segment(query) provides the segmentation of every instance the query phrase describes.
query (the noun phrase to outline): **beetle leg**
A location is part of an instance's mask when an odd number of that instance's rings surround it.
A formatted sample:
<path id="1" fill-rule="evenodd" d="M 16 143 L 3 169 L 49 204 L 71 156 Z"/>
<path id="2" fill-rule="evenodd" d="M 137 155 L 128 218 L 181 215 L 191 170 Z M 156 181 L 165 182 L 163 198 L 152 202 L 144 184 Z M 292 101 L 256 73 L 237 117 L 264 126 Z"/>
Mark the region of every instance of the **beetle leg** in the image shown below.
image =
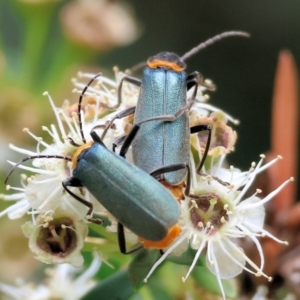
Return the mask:
<path id="1" fill-rule="evenodd" d="M 122 79 L 120 81 L 118 88 L 118 100 L 117 104 L 113 106 L 109 106 L 104 104 L 101 104 L 102 107 L 113 110 L 116 109 L 121 105 L 122 101 L 122 95 L 121 91 L 122 91 L 123 82 L 126 81 L 139 87 L 141 86 L 141 80 L 137 78 L 131 76 L 125 75 L 124 75 Z"/>
<path id="2" fill-rule="evenodd" d="M 194 88 L 193 94 L 192 96 L 192 100 L 196 100 L 195 99 L 197 95 L 198 87 L 198 85 L 204 85 L 204 83 L 203 76 L 197 71 L 195 71 L 187 76 L 187 90 L 190 90 L 193 86 Z"/>
<path id="3" fill-rule="evenodd" d="M 104 104 L 101 104 L 101 106 L 108 109 L 112 109 L 113 110 L 118 108 L 122 102 L 122 95 L 121 91 L 122 91 L 123 82 L 126 81 L 139 87 L 141 86 L 141 80 L 137 78 L 131 76 L 125 75 L 120 81 L 118 88 L 118 101 L 116 105 L 112 106 L 111 107 Z"/>
<path id="4" fill-rule="evenodd" d="M 110 108 L 115 109 L 119 107 L 122 102 L 122 95 L 121 91 L 122 91 L 123 82 L 126 81 L 139 87 L 141 86 L 141 80 L 137 78 L 131 76 L 125 75 L 120 81 L 118 88 L 118 103 L 113 107 Z"/>
<path id="5" fill-rule="evenodd" d="M 187 82 L 191 81 L 192 80 L 196 79 L 199 84 L 202 84 L 203 80 L 203 76 L 200 72 L 196 71 L 193 72 L 187 76 Z"/>
<path id="6" fill-rule="evenodd" d="M 115 115 L 112 119 L 108 124 L 103 132 L 101 136 L 102 141 L 103 140 L 106 134 L 108 129 L 112 126 L 113 122 L 117 119 L 120 119 L 128 116 L 135 113 L 135 111 L 136 107 L 131 107 L 129 108 L 128 108 Z"/>
<path id="7" fill-rule="evenodd" d="M 105 124 L 97 124 L 99 125 L 95 125 L 91 130 L 91 131 L 95 131 L 97 129 L 106 129 L 107 125 Z"/>
<path id="8" fill-rule="evenodd" d="M 155 170 L 150 173 L 151 176 L 156 177 L 161 174 L 175 171 L 186 168 L 187 170 L 187 183 L 185 191 L 185 195 L 188 196 L 190 195 L 191 178 L 190 173 L 190 166 L 184 163 L 177 163 L 179 164 L 174 164 L 163 166 Z M 191 128 L 191 133 L 208 130 L 208 137 L 206 145 L 203 156 L 196 170 L 197 174 L 201 174 L 201 170 L 205 162 L 209 149 L 211 141 L 211 126 L 209 125 L 199 125 Z"/>
<path id="9" fill-rule="evenodd" d="M 127 251 L 126 246 L 126 240 L 125 236 L 124 227 L 121 223 L 118 222 L 117 227 L 117 231 L 119 247 L 121 253 L 124 254 L 130 254 L 135 252 L 143 247 L 143 245 L 141 244 L 139 244 L 132 248 L 131 250 Z"/>
<path id="10" fill-rule="evenodd" d="M 190 168 L 188 164 L 184 163 L 178 163 L 176 164 L 172 164 L 164 166 L 161 167 L 155 170 L 150 173 L 151 176 L 156 177 L 161 174 L 175 171 L 183 169 L 187 169 L 187 181 L 185 191 L 185 195 L 188 196 L 190 195 L 191 178 L 190 173 Z"/>
<path id="11" fill-rule="evenodd" d="M 196 171 L 199 175 L 201 172 L 201 170 L 205 162 L 206 157 L 207 157 L 211 141 L 211 129 L 212 129 L 210 125 L 199 125 L 191 128 L 191 131 L 196 132 L 198 132 L 197 131 L 192 131 L 196 129 L 201 129 L 199 130 L 198 131 L 202 131 L 207 130 L 208 132 L 208 136 L 205 149 L 203 155 L 199 164 L 196 170 Z"/>
<path id="12" fill-rule="evenodd" d="M 211 130 L 211 127 L 210 129 L 207 127 L 210 127 L 210 125 L 198 125 L 190 127 L 190 134 L 192 134 L 202 131 Z"/>
<path id="13" fill-rule="evenodd" d="M 144 120 L 140 122 L 135 124 L 130 132 L 127 136 L 124 142 L 120 151 L 120 156 L 124 157 L 125 159 L 125 156 L 131 144 L 139 129 L 142 124 L 147 122 L 160 120 L 165 121 L 173 121 L 185 112 L 185 111 L 190 109 L 194 102 L 193 101 L 189 101 L 186 105 L 181 108 L 178 112 L 173 115 L 163 115 L 150 118 Z M 197 129 L 201 127 L 198 131 L 207 130 L 208 130 L 209 125 L 199 125 Z M 121 138 L 115 142 L 118 146 L 123 140 L 123 137 Z M 203 128 L 200 126 L 206 126 L 205 129 L 201 129 Z M 196 126 L 192 128 L 195 128 L 192 130 L 196 130 Z M 116 147 L 115 145 L 113 149 L 117 148 Z M 121 142 L 118 141 L 121 140 Z"/>
<path id="14" fill-rule="evenodd" d="M 122 136 L 115 141 L 113 142 L 112 149 L 113 152 L 116 152 L 115 149 L 116 151 L 116 148 L 122 144 L 123 144 L 124 141 L 127 137 L 127 135 L 123 135 L 125 136 Z"/>
<path id="15" fill-rule="evenodd" d="M 216 88 L 215 84 L 211 83 L 206 83 L 202 74 L 197 71 L 195 71 L 187 76 L 187 90 L 188 90 L 194 86 L 196 83 L 198 88 L 198 85 L 200 85 L 211 91 L 215 91 L 216 89 Z"/>
<path id="16" fill-rule="evenodd" d="M 191 108 L 194 103 L 194 101 L 192 100 L 190 100 L 173 115 L 162 115 L 149 118 L 142 121 L 136 124 L 136 125 L 138 124 L 140 125 L 146 122 L 153 121 L 159 121 L 172 122 L 174 121 L 183 114 Z"/>
<path id="17" fill-rule="evenodd" d="M 75 187 L 82 187 L 82 185 L 79 180 L 73 177 L 70 177 L 62 182 L 62 185 L 63 187 L 66 191 L 69 194 L 78 201 L 89 208 L 88 213 L 87 211 L 87 216 L 91 216 L 93 212 L 93 204 L 90 202 L 86 200 L 81 198 L 75 194 L 70 190 L 67 188 L 68 186 Z M 94 218 L 88 217 L 87 219 L 91 222 L 97 224 L 102 224 L 103 222 L 102 220 L 98 218 Z"/>
<path id="18" fill-rule="evenodd" d="M 125 156 L 133 140 L 137 133 L 140 128 L 139 124 L 135 124 L 128 135 L 127 135 L 121 148 L 120 151 L 119 155 L 125 158 Z"/>
<path id="19" fill-rule="evenodd" d="M 120 151 L 120 156 L 124 157 L 125 159 L 125 156 L 129 148 L 141 125 L 144 123 L 152 121 L 159 121 L 157 120 L 166 121 L 174 121 L 185 112 L 185 111 L 190 109 L 194 102 L 193 101 L 189 101 L 176 113 L 173 115 L 163 115 L 149 118 L 135 124 L 134 125 L 124 142 Z"/>

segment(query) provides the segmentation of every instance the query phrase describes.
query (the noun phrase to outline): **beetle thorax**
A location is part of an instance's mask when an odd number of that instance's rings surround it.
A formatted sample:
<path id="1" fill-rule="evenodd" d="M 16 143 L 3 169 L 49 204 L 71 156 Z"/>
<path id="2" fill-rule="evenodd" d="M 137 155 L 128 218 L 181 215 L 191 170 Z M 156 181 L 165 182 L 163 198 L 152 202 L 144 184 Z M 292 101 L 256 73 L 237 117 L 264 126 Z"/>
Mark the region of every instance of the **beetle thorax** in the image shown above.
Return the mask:
<path id="1" fill-rule="evenodd" d="M 78 159 L 81 154 L 84 150 L 86 150 L 90 148 L 94 142 L 92 141 L 87 143 L 83 145 L 79 146 L 72 158 L 72 169 L 74 170 L 77 166 Z"/>
<path id="2" fill-rule="evenodd" d="M 149 58 L 147 61 L 149 68 L 167 68 L 177 72 L 179 72 L 183 71 L 186 67 L 186 65 L 177 54 L 170 52 L 162 52 L 158 54 Z"/>

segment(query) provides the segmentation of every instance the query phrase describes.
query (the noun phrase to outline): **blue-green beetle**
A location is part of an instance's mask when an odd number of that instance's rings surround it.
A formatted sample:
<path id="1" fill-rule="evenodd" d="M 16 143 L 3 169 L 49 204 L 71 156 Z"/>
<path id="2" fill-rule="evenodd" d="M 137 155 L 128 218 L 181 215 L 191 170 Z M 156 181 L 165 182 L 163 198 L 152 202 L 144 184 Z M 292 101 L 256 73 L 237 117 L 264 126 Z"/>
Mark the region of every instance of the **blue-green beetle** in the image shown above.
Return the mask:
<path id="1" fill-rule="evenodd" d="M 140 87 L 140 91 L 137 106 L 126 110 L 121 113 L 116 115 L 113 120 L 119 118 L 135 113 L 134 124 L 140 123 L 144 120 L 148 119 L 157 120 L 154 122 L 149 122 L 143 125 L 132 143 L 134 163 L 139 167 L 149 173 L 156 169 L 166 165 L 178 163 L 189 164 L 190 152 L 190 133 L 194 133 L 198 131 L 209 130 L 210 127 L 206 125 L 198 126 L 194 128 L 189 128 L 189 110 L 195 100 L 197 92 L 198 84 L 202 83 L 202 77 L 199 72 L 194 72 L 188 75 L 183 71 L 186 67 L 185 61 L 194 54 L 221 39 L 232 36 L 240 36 L 249 37 L 248 33 L 236 31 L 225 32 L 210 39 L 194 48 L 181 57 L 174 53 L 168 52 L 163 52 L 148 59 L 147 64 L 143 71 L 141 80 L 130 76 L 124 76 L 119 84 L 118 95 L 119 101 L 117 105 L 111 108 L 116 108 L 121 102 L 122 95 L 121 91 L 123 82 L 127 81 Z M 186 170 L 182 169 L 177 171 L 161 174 L 160 178 L 172 185 L 177 185 L 183 181 L 186 175 Z M 187 91 L 193 87 L 194 89 L 191 99 L 187 99 Z M 204 162 L 203 158 L 196 171 L 199 173 Z M 205 157 L 206 153 L 202 156 Z"/>
<path id="2" fill-rule="evenodd" d="M 152 176 L 124 159 L 127 150 L 140 127 L 140 123 L 136 125 L 128 136 L 122 147 L 119 155 L 107 149 L 100 138 L 95 131 L 91 132 L 92 141 L 87 143 L 83 133 L 81 117 L 81 104 L 83 96 L 89 86 L 98 75 L 89 82 L 80 95 L 78 106 L 78 112 L 79 124 L 83 145 L 79 146 L 72 158 L 68 157 L 53 155 L 41 155 L 28 157 L 17 163 L 7 176 L 5 183 L 6 185 L 8 179 L 17 166 L 28 160 L 39 158 L 51 158 L 64 159 L 72 162 L 73 175 L 62 182 L 64 189 L 77 200 L 89 207 L 87 215 L 92 222 L 101 223 L 101 220 L 92 218 L 93 208 L 92 203 L 80 197 L 72 192 L 68 187 L 85 187 L 119 222 L 118 226 L 120 247 L 121 252 L 127 254 L 133 251 L 126 252 L 126 248 L 123 227 L 124 226 L 140 237 L 140 240 L 160 249 L 165 247 L 173 239 L 180 234 L 181 229 L 177 224 L 180 214 L 180 208 L 178 203 L 171 193 Z M 164 172 L 171 172 L 187 167 L 181 164 L 175 164 L 161 170 Z M 156 170 L 155 175 L 159 174 L 159 170 Z M 70 141 L 74 146 L 75 144 L 71 139 Z"/>

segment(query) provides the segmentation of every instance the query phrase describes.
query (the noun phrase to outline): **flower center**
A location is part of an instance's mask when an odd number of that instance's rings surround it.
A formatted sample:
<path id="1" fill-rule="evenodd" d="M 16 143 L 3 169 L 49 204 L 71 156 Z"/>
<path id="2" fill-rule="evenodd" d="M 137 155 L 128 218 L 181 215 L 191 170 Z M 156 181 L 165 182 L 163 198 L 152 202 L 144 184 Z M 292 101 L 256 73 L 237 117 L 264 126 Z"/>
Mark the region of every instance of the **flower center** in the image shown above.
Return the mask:
<path id="1" fill-rule="evenodd" d="M 194 228 L 198 230 L 203 230 L 204 228 L 208 228 L 211 235 L 215 233 L 223 224 L 227 222 L 229 218 L 227 211 L 224 207 L 224 201 L 215 193 L 206 193 L 208 194 L 196 195 L 189 196 L 192 198 L 189 204 L 190 212 L 191 222 Z"/>
<path id="2" fill-rule="evenodd" d="M 64 257 L 73 250 L 76 246 L 76 240 L 77 240 L 75 231 L 72 228 L 73 223 L 71 219 L 64 217 L 57 219 L 55 219 L 49 223 L 47 227 L 41 227 L 37 241 L 39 247 L 46 252 L 59 256 Z"/>

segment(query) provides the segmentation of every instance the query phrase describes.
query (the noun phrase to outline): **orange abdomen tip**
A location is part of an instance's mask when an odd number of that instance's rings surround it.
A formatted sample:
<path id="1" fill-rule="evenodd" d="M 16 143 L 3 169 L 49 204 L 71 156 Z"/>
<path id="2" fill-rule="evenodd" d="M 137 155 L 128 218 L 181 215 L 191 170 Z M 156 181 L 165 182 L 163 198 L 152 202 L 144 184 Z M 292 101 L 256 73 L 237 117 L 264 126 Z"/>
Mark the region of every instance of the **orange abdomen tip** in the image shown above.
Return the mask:
<path id="1" fill-rule="evenodd" d="M 151 248 L 162 249 L 168 247 L 174 240 L 176 238 L 180 235 L 181 231 L 182 231 L 180 226 L 176 224 L 170 228 L 169 227 L 168 233 L 166 237 L 160 241 L 156 241 L 156 242 L 143 239 L 144 238 L 139 237 L 139 241 L 142 243 L 143 243 L 144 248 Z"/>

